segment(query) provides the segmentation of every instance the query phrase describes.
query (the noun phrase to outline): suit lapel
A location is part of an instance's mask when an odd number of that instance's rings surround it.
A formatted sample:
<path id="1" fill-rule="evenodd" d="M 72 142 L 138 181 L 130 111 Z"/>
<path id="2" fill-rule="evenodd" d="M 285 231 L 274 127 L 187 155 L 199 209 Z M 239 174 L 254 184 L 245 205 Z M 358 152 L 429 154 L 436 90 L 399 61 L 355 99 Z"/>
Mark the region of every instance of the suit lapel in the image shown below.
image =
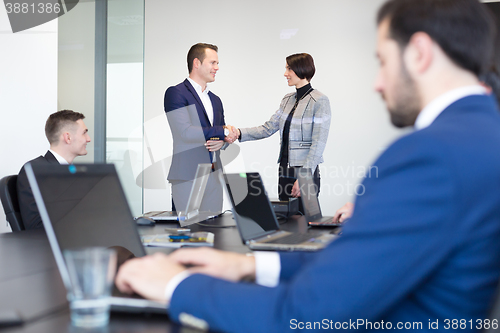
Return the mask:
<path id="1" fill-rule="evenodd" d="M 213 122 L 213 126 L 217 125 L 222 124 L 222 118 L 221 120 L 222 113 L 216 100 L 213 93 L 209 92 L 208 94 L 212 104 L 214 116 Z"/>
<path id="2" fill-rule="evenodd" d="M 44 157 L 50 164 L 59 164 L 59 163 L 55 156 L 49 151 L 48 150 Z"/>
<path id="3" fill-rule="evenodd" d="M 307 95 L 309 96 L 305 96 L 302 100 L 300 100 L 296 109 L 294 113 L 294 118 L 296 115 L 297 119 L 302 119 L 303 117 L 303 115 L 307 107 L 310 102 L 311 98 L 310 94 Z"/>
<path id="4" fill-rule="evenodd" d="M 207 115 L 206 111 L 201 100 L 198 95 L 198 94 L 190 82 L 186 79 L 184 82 L 187 88 L 194 97 L 198 104 L 199 109 L 196 110 L 202 110 L 204 116 L 207 124 L 210 124 L 209 119 Z M 201 116 L 200 112 L 199 115 Z"/>

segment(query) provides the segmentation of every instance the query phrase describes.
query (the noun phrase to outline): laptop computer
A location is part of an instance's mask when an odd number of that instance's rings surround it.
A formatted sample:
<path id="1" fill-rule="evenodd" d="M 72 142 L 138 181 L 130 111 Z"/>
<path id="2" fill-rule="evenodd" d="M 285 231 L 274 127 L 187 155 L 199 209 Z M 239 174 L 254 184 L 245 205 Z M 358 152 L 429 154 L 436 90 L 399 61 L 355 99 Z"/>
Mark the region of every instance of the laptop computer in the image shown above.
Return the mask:
<path id="1" fill-rule="evenodd" d="M 44 165 L 28 163 L 25 168 L 30 185 L 45 228 L 47 236 L 65 287 L 70 290 L 71 282 L 66 263 L 63 256 L 63 250 L 97 246 L 106 247 L 113 247 L 117 249 L 120 264 L 120 253 L 130 256 L 141 257 L 146 254 L 144 249 L 114 165 L 110 164 L 80 165 Z M 112 310 L 131 312 L 147 312 L 166 313 L 166 307 L 160 303 L 133 296 L 122 294 L 115 288 L 110 301 Z"/>
<path id="2" fill-rule="evenodd" d="M 151 211 L 142 215 L 143 217 L 147 217 L 152 219 L 156 221 L 178 221 L 179 219 L 178 215 L 176 211 Z"/>
<path id="3" fill-rule="evenodd" d="M 156 221 L 179 221 L 181 226 L 185 226 L 211 218 L 218 216 L 212 212 L 200 212 L 199 209 L 201 205 L 209 177 L 212 169 L 212 165 L 207 163 L 197 165 L 197 169 L 185 210 L 176 212 L 172 211 L 155 211 L 146 213 L 142 216 L 148 217 Z"/>
<path id="4" fill-rule="evenodd" d="M 341 226 L 342 224 L 333 220 L 333 216 L 324 216 L 322 215 L 317 194 L 317 188 L 314 183 L 312 173 L 310 168 L 299 168 L 296 174 L 298 180 L 301 193 L 301 198 L 305 213 L 306 220 L 310 226 L 333 227 Z"/>
<path id="5" fill-rule="evenodd" d="M 310 234 L 293 233 L 281 230 L 278 223 L 263 185 L 261 177 L 258 173 L 236 173 L 234 174 L 225 174 L 226 188 L 232 207 L 233 214 L 241 237 L 244 244 L 255 250 L 275 250 L 298 251 L 315 251 L 323 248 L 338 236 L 330 234 L 322 234 L 318 235 Z"/>

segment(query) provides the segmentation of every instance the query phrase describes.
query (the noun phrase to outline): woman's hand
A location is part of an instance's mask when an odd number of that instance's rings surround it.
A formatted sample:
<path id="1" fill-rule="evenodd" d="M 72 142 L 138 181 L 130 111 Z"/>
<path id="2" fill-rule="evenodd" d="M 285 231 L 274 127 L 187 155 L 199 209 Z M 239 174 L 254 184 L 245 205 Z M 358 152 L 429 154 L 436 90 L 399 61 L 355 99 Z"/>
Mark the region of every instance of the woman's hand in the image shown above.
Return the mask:
<path id="1" fill-rule="evenodd" d="M 236 141 L 239 138 L 240 134 L 240 130 L 235 127 L 231 125 L 225 125 L 224 128 L 229 130 L 230 132 L 224 139 L 224 141 L 230 144 L 231 144 Z"/>
<path id="2" fill-rule="evenodd" d="M 337 210 L 333 218 L 333 221 L 336 222 L 342 223 L 343 222 L 352 216 L 354 208 L 354 204 L 349 202 L 348 202 L 343 206 Z"/>
<path id="3" fill-rule="evenodd" d="M 291 195 L 294 197 L 299 197 L 301 196 L 300 189 L 298 182 L 298 180 L 296 180 L 292 188 Z"/>

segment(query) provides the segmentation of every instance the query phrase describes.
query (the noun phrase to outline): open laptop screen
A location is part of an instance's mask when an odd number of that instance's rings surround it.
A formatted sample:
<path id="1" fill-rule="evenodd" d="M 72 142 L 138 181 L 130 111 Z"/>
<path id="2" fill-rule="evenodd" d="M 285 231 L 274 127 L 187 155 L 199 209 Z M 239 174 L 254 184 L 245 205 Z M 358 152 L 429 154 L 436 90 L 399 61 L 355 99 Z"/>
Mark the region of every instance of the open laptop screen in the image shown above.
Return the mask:
<path id="1" fill-rule="evenodd" d="M 27 169 L 28 177 L 47 232 L 52 228 L 61 252 L 70 248 L 97 246 L 109 247 L 114 246 L 119 246 L 131 251 L 136 257 L 145 255 L 138 232 L 114 166 L 110 164 L 80 165 L 48 165 L 30 164 L 36 181 L 34 184 Z M 36 186 L 42 198 L 42 203 L 37 199 Z M 50 222 L 44 216 L 43 210 L 46 210 Z M 46 223 L 50 223 L 49 228 Z"/>
<path id="2" fill-rule="evenodd" d="M 279 226 L 266 193 L 259 173 L 237 173 L 235 174 L 225 174 L 227 190 L 233 207 L 233 211 L 241 236 L 244 241 L 263 236 L 271 232 L 278 230 Z"/>
<path id="3" fill-rule="evenodd" d="M 200 163 L 197 168 L 195 178 L 193 182 L 188 200 L 185 211 L 180 211 L 178 216 L 183 216 L 189 218 L 191 217 L 190 214 L 194 213 L 198 213 L 200 207 L 204 196 L 209 176 L 211 172 L 212 165 L 207 163 Z M 183 206 L 182 203 L 178 206 Z"/>
<path id="4" fill-rule="evenodd" d="M 299 186 L 301 190 L 301 199 L 305 210 L 306 218 L 310 221 L 317 219 L 321 219 L 322 215 L 317 195 L 317 187 L 314 183 L 312 174 L 310 168 L 300 168 L 296 174 L 299 182 Z"/>

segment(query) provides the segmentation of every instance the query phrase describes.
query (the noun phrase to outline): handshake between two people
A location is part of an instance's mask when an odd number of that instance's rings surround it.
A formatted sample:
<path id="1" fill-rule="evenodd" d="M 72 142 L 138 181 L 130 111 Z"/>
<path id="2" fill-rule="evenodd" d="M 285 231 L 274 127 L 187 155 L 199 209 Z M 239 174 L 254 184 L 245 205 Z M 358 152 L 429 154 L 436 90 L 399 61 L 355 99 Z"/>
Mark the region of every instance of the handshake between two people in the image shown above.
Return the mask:
<path id="1" fill-rule="evenodd" d="M 224 125 L 223 128 L 229 130 L 229 134 L 225 136 L 224 140 L 209 140 L 205 143 L 205 147 L 211 152 L 217 151 L 221 149 L 225 142 L 231 144 L 237 140 L 240 136 L 240 130 L 235 127 L 231 125 Z"/>
<path id="2" fill-rule="evenodd" d="M 231 125 L 225 125 L 224 128 L 229 130 L 229 134 L 226 136 L 225 137 L 224 141 L 230 144 L 231 144 L 237 140 L 240 136 L 240 130 L 237 128 Z"/>

